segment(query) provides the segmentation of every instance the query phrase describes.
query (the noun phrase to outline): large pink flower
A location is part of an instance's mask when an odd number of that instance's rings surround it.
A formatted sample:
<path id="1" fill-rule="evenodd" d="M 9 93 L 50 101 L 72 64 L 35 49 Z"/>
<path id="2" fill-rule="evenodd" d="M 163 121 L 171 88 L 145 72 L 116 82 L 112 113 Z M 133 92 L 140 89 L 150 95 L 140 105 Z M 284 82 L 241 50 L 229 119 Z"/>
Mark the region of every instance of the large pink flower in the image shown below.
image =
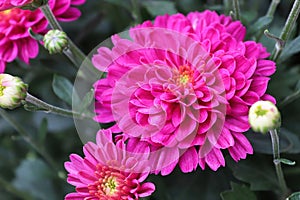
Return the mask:
<path id="1" fill-rule="evenodd" d="M 141 154 L 129 154 L 124 147 L 122 142 L 117 145 L 114 144 L 111 139 L 111 132 L 107 131 L 100 131 L 97 135 L 96 144 L 89 142 L 82 148 L 86 157 L 82 158 L 74 153 L 70 157 L 71 162 L 65 162 L 65 169 L 69 172 L 67 181 L 76 187 L 76 192 L 66 195 L 65 199 L 70 200 L 86 199 L 113 200 L 136 200 L 140 197 L 145 197 L 150 195 L 155 189 L 155 185 L 149 182 L 142 183 L 148 176 L 150 168 L 148 162 L 149 150 L 144 152 Z"/>
<path id="2" fill-rule="evenodd" d="M 130 30 L 132 41 L 115 36 L 111 37 L 114 45 L 112 50 L 103 47 L 98 49 L 98 53 L 93 58 L 93 62 L 98 69 L 108 72 L 106 78 L 99 80 L 95 85 L 96 91 L 95 96 L 96 100 L 95 111 L 97 115 L 95 120 L 101 123 L 117 122 L 111 129 L 115 133 L 122 132 L 122 136 L 117 137 L 127 141 L 129 150 L 136 150 L 136 145 L 142 143 L 150 148 L 152 153 L 150 157 L 153 171 L 168 175 L 178 163 L 183 172 L 189 172 L 196 169 L 198 165 L 204 170 L 206 163 L 213 171 L 226 164 L 222 151 L 226 149 L 235 161 L 246 158 L 246 154 L 253 154 L 253 148 L 243 133 L 249 129 L 248 112 L 250 105 L 261 99 L 275 100 L 270 96 L 265 94 L 270 76 L 275 72 L 275 63 L 266 59 L 269 55 L 261 44 L 251 41 L 243 41 L 246 31 L 244 26 L 238 21 L 232 21 L 231 18 L 211 11 L 200 12 L 194 12 L 185 16 L 181 14 L 158 16 L 153 23 L 148 21 Z"/>
<path id="3" fill-rule="evenodd" d="M 32 11 L 19 9 L 20 8 L 13 8 L 9 10 L 0 11 L 0 63 L 5 63 L 10 62 L 18 58 L 25 62 L 25 63 L 29 63 L 29 60 L 36 57 L 39 49 L 37 41 L 30 37 L 28 30 L 30 28 L 37 33 L 43 34 L 47 29 L 48 23 L 42 12 L 39 10 Z M 52 10 L 54 14 L 59 21 L 71 21 L 75 20 L 79 17 L 81 13 L 78 9 L 73 7 L 75 5 L 79 5 L 83 4 L 86 0 L 50 0 L 49 3 Z M 0 72 L 4 72 L 4 67 L 2 67 Z"/>

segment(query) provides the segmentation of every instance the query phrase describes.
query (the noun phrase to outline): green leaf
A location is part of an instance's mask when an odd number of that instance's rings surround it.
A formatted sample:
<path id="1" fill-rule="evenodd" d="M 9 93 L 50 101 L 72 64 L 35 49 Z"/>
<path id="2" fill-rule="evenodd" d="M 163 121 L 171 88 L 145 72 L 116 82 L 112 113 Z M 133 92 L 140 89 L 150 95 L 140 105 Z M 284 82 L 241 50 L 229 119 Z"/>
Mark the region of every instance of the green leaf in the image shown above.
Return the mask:
<path id="1" fill-rule="evenodd" d="M 286 45 L 282 52 L 280 59 L 280 61 L 283 61 L 295 54 L 300 52 L 300 36 L 299 36 L 293 40 Z"/>
<path id="2" fill-rule="evenodd" d="M 232 170 L 233 171 L 233 175 L 239 180 L 250 184 L 250 189 L 253 191 L 260 191 L 275 190 L 279 189 L 276 176 L 272 160 L 266 160 L 265 157 L 260 156 L 256 156 L 254 157 L 250 157 L 245 160 L 240 161 L 237 163 L 233 163 L 233 161 L 229 160 L 228 161 L 229 166 Z"/>
<path id="3" fill-rule="evenodd" d="M 285 106 L 291 103 L 299 98 L 300 98 L 300 90 L 298 90 L 296 91 L 290 95 L 289 95 L 283 99 L 283 100 L 280 104 L 281 107 Z"/>
<path id="4" fill-rule="evenodd" d="M 74 96 L 74 104 L 78 105 L 79 99 L 78 95 L 74 89 L 73 91 L 73 84 L 66 78 L 58 75 L 54 75 L 52 86 L 54 93 L 62 100 L 71 106 L 72 106 L 72 94 L 74 90 L 73 98 Z"/>
<path id="5" fill-rule="evenodd" d="M 279 158 L 281 159 L 276 159 L 275 162 L 280 162 L 287 165 L 292 165 L 290 166 L 297 164 L 295 163 L 297 162 L 293 161 L 283 158 Z"/>
<path id="6" fill-rule="evenodd" d="M 46 200 L 54 200 L 59 199 L 51 181 L 52 175 L 49 168 L 42 160 L 33 158 L 28 158 L 30 159 L 24 160 L 22 161 L 20 165 L 16 170 L 16 176 L 14 180 L 13 181 L 13 185 L 18 189 L 22 191 L 30 193 L 31 195 L 35 197 L 35 199 Z"/>
<path id="7" fill-rule="evenodd" d="M 300 79 L 300 72 L 299 74 L 300 65 L 292 66 L 291 66 L 284 65 L 277 68 L 277 72 L 273 75 L 268 88 L 269 90 L 272 94 L 274 96 L 279 100 L 279 105 L 281 100 L 294 93 L 295 93 L 295 89 L 294 88 L 297 83 Z"/>
<path id="8" fill-rule="evenodd" d="M 291 103 L 299 98 L 300 98 L 300 81 L 298 81 L 296 85 L 295 90 L 293 93 L 288 96 L 284 98 L 280 104 L 281 108 L 282 107 Z"/>
<path id="9" fill-rule="evenodd" d="M 273 18 L 274 17 L 264 16 L 262 17 L 260 17 L 249 29 L 249 30 L 248 34 L 250 35 L 254 35 L 258 32 L 264 29 L 272 22 Z"/>
<path id="10" fill-rule="evenodd" d="M 279 132 L 280 142 L 280 152 L 285 153 L 300 153 L 300 139 L 297 135 L 282 127 Z M 255 133 L 251 131 L 245 135 L 248 138 L 252 145 L 255 152 L 263 153 L 268 154 L 273 154 L 271 140 L 269 134 L 263 135 L 259 133 Z"/>
<path id="11" fill-rule="evenodd" d="M 257 199 L 254 193 L 249 189 L 250 188 L 244 185 L 241 185 L 231 182 L 231 186 L 232 190 L 223 192 L 222 191 L 221 196 L 222 200 L 255 200 Z"/>
<path id="12" fill-rule="evenodd" d="M 174 14 L 178 12 L 175 7 L 175 2 L 167 1 L 142 1 L 141 3 L 147 10 L 151 15 L 155 17 L 155 16 L 167 14 Z"/>
<path id="13" fill-rule="evenodd" d="M 75 110 L 78 110 L 80 112 L 84 112 L 90 105 L 94 99 L 94 91 L 92 88 L 83 98 L 82 102 L 78 105 L 76 105 L 76 107 L 78 106 L 78 109 Z"/>
<path id="14" fill-rule="evenodd" d="M 300 200 L 300 192 L 296 192 L 294 193 L 287 198 L 286 200 Z"/>

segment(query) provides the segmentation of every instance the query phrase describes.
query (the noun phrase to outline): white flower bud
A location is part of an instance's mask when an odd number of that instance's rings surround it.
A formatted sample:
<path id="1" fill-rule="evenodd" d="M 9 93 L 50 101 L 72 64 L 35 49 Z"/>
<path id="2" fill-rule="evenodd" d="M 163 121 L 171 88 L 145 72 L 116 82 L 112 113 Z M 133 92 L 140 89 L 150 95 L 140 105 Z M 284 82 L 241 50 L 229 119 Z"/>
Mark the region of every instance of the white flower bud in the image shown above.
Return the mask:
<path id="1" fill-rule="evenodd" d="M 28 86 L 21 79 L 17 77 L 12 76 L 8 74 L 0 74 L 0 107 L 4 108 L 13 109 L 21 105 L 22 101 L 26 98 Z"/>
<path id="2" fill-rule="evenodd" d="M 256 132 L 260 132 L 264 134 L 271 130 L 275 129 L 280 127 L 281 123 L 281 118 L 280 113 L 277 108 L 272 102 L 268 101 L 258 101 L 252 105 L 249 111 L 249 122 L 251 126 L 252 129 Z"/>

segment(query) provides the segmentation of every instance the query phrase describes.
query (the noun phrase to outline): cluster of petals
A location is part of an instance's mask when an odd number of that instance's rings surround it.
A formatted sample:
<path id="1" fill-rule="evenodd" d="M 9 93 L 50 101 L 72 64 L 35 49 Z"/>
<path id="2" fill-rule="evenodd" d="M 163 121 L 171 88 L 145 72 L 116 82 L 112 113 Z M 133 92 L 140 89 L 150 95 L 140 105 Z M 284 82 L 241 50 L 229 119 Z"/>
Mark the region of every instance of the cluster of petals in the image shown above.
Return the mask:
<path id="1" fill-rule="evenodd" d="M 128 149 L 135 151 L 137 144 L 142 143 L 144 147 L 150 148 L 154 158 L 157 158 L 152 170 L 163 175 L 171 173 L 177 164 L 183 172 L 191 172 L 199 166 L 203 169 L 208 165 L 213 171 L 225 165 L 224 152 L 228 151 L 233 160 L 238 161 L 253 153 L 252 147 L 244 134 L 250 127 L 248 120 L 249 107 L 258 100 L 268 100 L 275 103 L 275 99 L 266 93 L 269 77 L 276 71 L 275 62 L 266 59 L 270 55 L 261 44 L 254 41 L 244 41 L 246 30 L 240 21 L 233 21 L 229 16 L 219 15 L 211 10 L 202 12 L 192 12 L 185 16 L 181 14 L 158 16 L 153 22 L 149 21 L 130 29 L 131 40 L 123 39 L 116 35 L 112 37 L 113 48 L 100 47 L 92 59 L 96 68 L 107 73 L 106 78 L 98 80 L 95 84 L 95 102 L 96 121 L 102 123 L 116 122 L 114 126 L 109 129 L 116 133 L 123 133 L 117 136 L 128 143 Z"/>
<path id="2" fill-rule="evenodd" d="M 16 7 L 24 6 L 25 5 L 29 4 L 33 2 L 33 0 L 4 0 L 0 2 L 0 11 L 6 10 L 9 9 Z"/>
<path id="3" fill-rule="evenodd" d="M 38 9 L 34 11 L 27 10 L 23 10 L 19 8 L 13 8 L 8 10 L 0 11 L 0 72 L 3 72 L 5 69 L 6 63 L 11 62 L 17 58 L 18 58 L 28 64 L 31 59 L 36 57 L 39 51 L 38 42 L 31 37 L 28 31 L 30 27 L 35 33 L 44 34 L 47 30 L 48 23 L 42 12 Z M 49 4 L 56 18 L 60 21 L 66 22 L 71 21 L 78 19 L 81 14 L 78 8 L 74 7 L 75 6 L 83 4 L 86 0 L 49 0 Z M 25 3 L 25 0 L 21 1 L 11 1 L 12 5 L 14 3 Z"/>
<path id="4" fill-rule="evenodd" d="M 65 199 L 68 200 L 88 199 L 111 200 L 134 200 L 151 195 L 155 188 L 154 184 L 150 182 L 144 182 L 149 173 L 148 160 L 149 150 L 147 150 L 141 154 L 128 153 L 123 142 L 118 142 L 117 145 L 112 141 L 111 131 L 99 131 L 96 138 L 96 143 L 89 142 L 83 147 L 84 157 L 83 158 L 76 154 L 70 154 L 70 161 L 65 162 L 65 169 L 69 172 L 67 181 L 76 187 L 76 192 L 71 193 L 66 195 Z"/>

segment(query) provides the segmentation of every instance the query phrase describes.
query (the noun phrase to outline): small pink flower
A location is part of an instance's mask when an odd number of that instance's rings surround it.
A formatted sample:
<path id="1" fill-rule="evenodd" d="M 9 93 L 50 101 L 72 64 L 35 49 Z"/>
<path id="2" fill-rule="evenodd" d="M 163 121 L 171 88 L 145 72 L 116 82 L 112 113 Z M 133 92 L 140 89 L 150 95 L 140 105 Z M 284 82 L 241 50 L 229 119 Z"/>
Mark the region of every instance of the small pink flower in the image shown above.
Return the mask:
<path id="1" fill-rule="evenodd" d="M 38 54 L 39 49 L 38 42 L 29 36 L 28 29 L 31 28 L 36 33 L 42 34 L 46 33 L 47 29 L 48 23 L 42 12 L 39 9 L 34 11 L 27 10 L 23 10 L 18 8 L 13 8 L 9 10 L 1 11 L 0 12 L 0 72 L 3 72 L 5 68 L 5 63 L 11 62 L 17 58 L 18 58 L 28 64 L 30 59 L 35 58 Z M 59 21 L 73 21 L 79 18 L 81 14 L 79 10 L 73 6 L 83 4 L 86 0 L 49 0 L 49 4 L 54 14 Z"/>
<path id="2" fill-rule="evenodd" d="M 0 11 L 11 9 L 11 8 L 24 6 L 33 2 L 33 0 L 2 0 L 0 3 Z"/>
<path id="3" fill-rule="evenodd" d="M 66 195 L 65 199 L 68 200 L 82 199 L 117 200 L 137 200 L 141 197 L 145 197 L 150 195 L 154 192 L 155 188 L 154 184 L 149 182 L 142 183 L 147 177 L 149 173 L 148 161 L 149 151 L 142 154 L 127 153 L 124 143 L 120 142 L 116 146 L 111 139 L 111 131 L 101 131 L 97 134 L 96 143 L 88 142 L 83 148 L 83 150 L 85 157 L 83 158 L 75 154 L 70 155 L 70 162 L 65 162 L 65 169 L 69 172 L 67 181 L 76 187 L 76 192 Z"/>
<path id="4" fill-rule="evenodd" d="M 101 123 L 117 122 L 111 129 L 114 133 L 122 133 L 122 137 L 118 136 L 120 140 L 126 141 L 129 151 L 134 151 L 136 145 L 141 143 L 146 147 L 151 149 L 150 157 L 152 170 L 156 173 L 160 172 L 164 175 L 171 173 L 177 163 L 183 172 L 191 172 L 199 166 L 204 170 L 207 164 L 212 170 L 216 170 L 221 166 L 225 166 L 223 150 L 227 149 L 232 158 L 236 161 L 246 158 L 246 154 L 253 154 L 253 148 L 243 133 L 249 129 L 248 116 L 249 107 L 258 100 L 265 99 L 275 101 L 273 97 L 265 94 L 270 77 L 275 71 L 275 63 L 266 59 L 269 55 L 261 44 L 253 41 L 243 41 L 246 31 L 244 26 L 238 21 L 232 21 L 230 17 L 221 16 L 211 11 L 200 12 L 193 12 L 185 16 L 181 14 L 158 16 L 153 23 L 148 21 L 129 30 L 132 40 L 122 39 L 117 35 L 112 37 L 113 46 L 112 50 L 103 47 L 98 49 L 98 53 L 93 58 L 93 62 L 96 68 L 107 73 L 107 77 L 95 83 L 95 111 L 97 115 L 94 119 Z"/>

